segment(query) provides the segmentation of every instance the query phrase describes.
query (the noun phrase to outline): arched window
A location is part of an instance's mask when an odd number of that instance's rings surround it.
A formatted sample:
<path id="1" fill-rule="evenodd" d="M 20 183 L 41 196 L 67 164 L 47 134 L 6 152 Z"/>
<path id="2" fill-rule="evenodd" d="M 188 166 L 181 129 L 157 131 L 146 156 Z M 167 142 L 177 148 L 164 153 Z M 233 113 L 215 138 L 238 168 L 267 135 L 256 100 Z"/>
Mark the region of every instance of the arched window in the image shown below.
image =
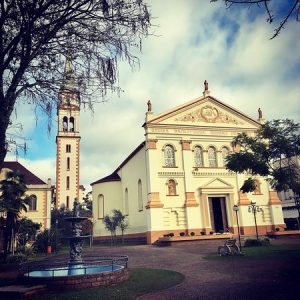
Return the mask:
<path id="1" fill-rule="evenodd" d="M 28 210 L 31 211 L 36 211 L 37 209 L 37 196 L 33 194 L 31 196 L 30 194 L 28 205 Z"/>
<path id="2" fill-rule="evenodd" d="M 208 148 L 208 153 L 209 167 L 217 167 L 217 161 L 216 150 L 215 148 L 211 146 L 211 147 Z"/>
<path id="3" fill-rule="evenodd" d="M 98 194 L 98 202 L 97 200 L 98 208 L 98 219 L 103 219 L 104 217 L 104 195 L 100 194 L 99 196 Z"/>
<path id="4" fill-rule="evenodd" d="M 195 146 L 194 151 L 194 155 L 195 167 L 203 167 L 203 152 L 201 147 L 199 146 Z"/>
<path id="5" fill-rule="evenodd" d="M 168 182 L 168 195 L 176 195 L 176 182 L 172 179 L 171 178 Z"/>
<path id="6" fill-rule="evenodd" d="M 72 145 L 68 144 L 66 146 L 66 152 L 69 153 L 71 152 L 71 146 Z"/>
<path id="7" fill-rule="evenodd" d="M 261 184 L 259 180 L 255 179 L 254 181 L 255 189 L 253 192 L 253 194 L 261 194 Z"/>
<path id="8" fill-rule="evenodd" d="M 138 207 L 139 211 L 142 211 L 143 209 L 143 202 L 142 187 L 142 183 L 140 179 L 138 181 Z"/>
<path id="9" fill-rule="evenodd" d="M 65 115 L 65 117 L 63 117 L 63 131 L 68 131 L 68 119 Z"/>
<path id="10" fill-rule="evenodd" d="M 165 166 L 170 167 L 175 167 L 175 152 L 174 147 L 170 145 L 166 145 L 164 149 L 164 156 L 165 162 Z"/>
<path id="11" fill-rule="evenodd" d="M 128 192 L 128 188 L 126 188 L 125 191 L 125 204 L 124 211 L 125 215 L 129 215 L 129 205 Z"/>
<path id="12" fill-rule="evenodd" d="M 70 157 L 67 157 L 67 170 L 70 170 Z"/>
<path id="13" fill-rule="evenodd" d="M 226 164 L 226 159 L 229 153 L 229 149 L 227 147 L 223 147 L 222 150 L 222 154 L 223 166 L 227 165 Z"/>
<path id="14" fill-rule="evenodd" d="M 70 117 L 69 122 L 69 131 L 74 131 L 74 117 Z"/>
<path id="15" fill-rule="evenodd" d="M 70 189 L 70 178 L 68 175 L 66 178 L 66 189 Z"/>

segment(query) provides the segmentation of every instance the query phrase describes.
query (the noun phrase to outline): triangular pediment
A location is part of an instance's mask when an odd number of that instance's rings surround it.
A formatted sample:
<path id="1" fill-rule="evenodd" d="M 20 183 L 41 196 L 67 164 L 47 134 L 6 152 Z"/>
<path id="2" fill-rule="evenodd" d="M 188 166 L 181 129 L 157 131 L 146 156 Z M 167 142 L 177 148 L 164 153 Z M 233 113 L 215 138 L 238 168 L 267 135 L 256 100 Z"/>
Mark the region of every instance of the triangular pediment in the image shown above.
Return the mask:
<path id="1" fill-rule="evenodd" d="M 147 122 L 148 125 L 169 125 L 192 126 L 226 127 L 256 128 L 259 128 L 260 124 L 255 120 L 243 113 L 213 97 L 209 96 L 201 97 L 186 103 L 157 116 L 156 116 Z"/>
<path id="2" fill-rule="evenodd" d="M 206 189 L 232 189 L 233 187 L 233 186 L 222 179 L 218 178 L 215 178 L 206 183 L 205 185 L 201 186 L 201 188 Z"/>

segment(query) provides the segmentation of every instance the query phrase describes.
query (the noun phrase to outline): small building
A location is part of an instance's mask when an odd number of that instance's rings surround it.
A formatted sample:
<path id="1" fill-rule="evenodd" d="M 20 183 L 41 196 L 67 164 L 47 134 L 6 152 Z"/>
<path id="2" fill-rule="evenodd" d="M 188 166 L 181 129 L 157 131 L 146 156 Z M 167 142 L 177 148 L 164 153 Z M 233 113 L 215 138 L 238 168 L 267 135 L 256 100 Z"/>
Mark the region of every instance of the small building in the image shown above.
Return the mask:
<path id="1" fill-rule="evenodd" d="M 103 219 L 106 214 L 111 214 L 112 209 L 118 209 L 128 216 L 129 227 L 125 233 L 127 238 L 137 238 L 146 239 L 149 244 L 153 243 L 166 234 L 173 233 L 176 237 L 182 232 L 189 236 L 193 231 L 195 235 L 227 232 L 237 233 L 237 221 L 232 205 L 239 205 L 238 213 L 242 235 L 255 235 L 256 230 L 253 215 L 249 210 L 250 201 L 254 201 L 261 208 L 257 215 L 258 232 L 262 235 L 275 230 L 284 230 L 285 226 L 283 219 L 281 204 L 276 192 L 272 190 L 264 178 L 256 176 L 257 186 L 255 192 L 245 194 L 240 192 L 240 188 L 249 174 L 236 174 L 225 169 L 225 159 L 228 154 L 239 150 L 232 148 L 231 141 L 239 133 L 244 132 L 253 136 L 260 127 L 263 114 L 260 110 L 258 120 L 254 119 L 210 95 L 206 81 L 205 88 L 202 96 L 157 115 L 153 115 L 151 102 L 149 101 L 144 125 L 145 139 L 119 166 L 113 173 L 92 183 L 94 226 L 94 240 L 108 237 L 110 233 L 105 230 Z"/>
<path id="2" fill-rule="evenodd" d="M 296 229 L 300 229 L 299 217 L 300 207 L 300 199 L 299 195 L 295 195 L 292 190 L 288 190 L 286 191 L 282 191 L 278 193 L 279 197 L 282 201 L 283 216 L 284 218 L 285 224 L 287 225 L 287 229 L 293 230 Z M 291 164 L 296 168 L 298 175 L 298 180 L 300 180 L 300 158 L 299 156 L 295 156 L 288 162 Z M 283 164 L 287 166 L 287 161 L 283 160 Z"/>
<path id="3" fill-rule="evenodd" d="M 0 182 L 6 178 L 6 173 L 10 171 L 17 172 L 24 176 L 24 180 L 26 185 L 28 189 L 26 193 L 31 199 L 31 201 L 27 208 L 27 212 L 22 211 L 21 215 L 30 219 L 34 222 L 42 224 L 42 229 L 49 229 L 51 224 L 51 204 L 53 193 L 53 188 L 51 185 L 51 178 L 48 179 L 47 183 L 42 180 L 17 161 L 8 161 L 3 163 L 0 175 Z"/>

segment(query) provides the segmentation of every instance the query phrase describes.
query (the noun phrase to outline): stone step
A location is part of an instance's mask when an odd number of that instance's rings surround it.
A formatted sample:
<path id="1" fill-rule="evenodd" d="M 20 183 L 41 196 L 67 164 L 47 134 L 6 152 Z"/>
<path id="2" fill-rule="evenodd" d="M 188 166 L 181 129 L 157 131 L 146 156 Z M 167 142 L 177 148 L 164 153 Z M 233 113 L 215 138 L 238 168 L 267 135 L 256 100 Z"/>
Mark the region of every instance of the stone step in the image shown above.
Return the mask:
<path id="1" fill-rule="evenodd" d="M 28 297 L 40 292 L 46 291 L 48 286 L 44 285 L 8 285 L 10 286 L 6 286 L 0 287 L 0 299 L 12 299 Z"/>

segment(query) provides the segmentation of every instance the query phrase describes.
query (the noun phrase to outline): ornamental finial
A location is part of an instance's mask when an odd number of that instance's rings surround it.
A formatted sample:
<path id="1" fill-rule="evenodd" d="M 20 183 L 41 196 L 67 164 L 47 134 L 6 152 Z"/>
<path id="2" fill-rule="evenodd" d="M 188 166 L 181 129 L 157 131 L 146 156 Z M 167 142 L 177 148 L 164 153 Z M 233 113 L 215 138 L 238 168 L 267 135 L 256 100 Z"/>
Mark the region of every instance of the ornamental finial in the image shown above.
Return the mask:
<path id="1" fill-rule="evenodd" d="M 152 104 L 150 100 L 148 100 L 147 105 L 147 110 L 148 112 L 152 112 Z"/>
<path id="2" fill-rule="evenodd" d="M 206 79 L 204 82 L 204 91 L 208 91 L 208 83 Z"/>

